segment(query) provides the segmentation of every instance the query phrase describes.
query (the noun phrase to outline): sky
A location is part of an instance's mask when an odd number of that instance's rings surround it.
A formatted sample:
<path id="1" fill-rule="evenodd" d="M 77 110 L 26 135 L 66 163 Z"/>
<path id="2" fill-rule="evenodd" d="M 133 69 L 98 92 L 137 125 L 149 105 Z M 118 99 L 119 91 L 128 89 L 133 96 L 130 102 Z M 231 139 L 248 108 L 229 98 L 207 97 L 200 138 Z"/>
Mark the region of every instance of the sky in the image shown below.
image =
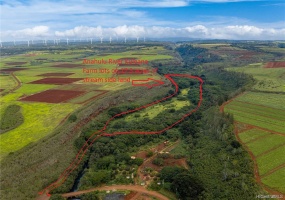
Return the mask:
<path id="1" fill-rule="evenodd" d="M 1 41 L 67 38 L 73 39 L 86 38 L 92 38 L 97 41 L 101 37 L 105 40 L 111 38 L 144 38 L 175 38 L 180 37 L 192 39 L 224 39 L 247 40 L 285 40 L 285 1 L 273 0 L 158 0 L 51 0 L 0 0 L 1 18 Z"/>

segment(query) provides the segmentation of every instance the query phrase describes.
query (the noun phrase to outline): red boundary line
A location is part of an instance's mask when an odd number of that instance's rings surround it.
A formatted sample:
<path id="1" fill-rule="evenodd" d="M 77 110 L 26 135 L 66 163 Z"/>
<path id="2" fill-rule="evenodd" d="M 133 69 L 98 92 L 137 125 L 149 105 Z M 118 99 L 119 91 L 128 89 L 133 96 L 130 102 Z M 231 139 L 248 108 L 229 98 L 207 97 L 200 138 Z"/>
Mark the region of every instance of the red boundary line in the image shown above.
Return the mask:
<path id="1" fill-rule="evenodd" d="M 73 170 L 76 169 L 82 160 L 85 154 L 89 148 L 96 140 L 103 136 L 107 136 L 108 137 L 117 135 L 130 134 L 160 134 L 172 128 L 176 125 L 180 123 L 187 117 L 198 110 L 201 105 L 203 97 L 202 96 L 202 87 L 203 81 L 200 77 L 188 75 L 186 74 L 166 74 L 165 77 L 170 80 L 173 85 L 175 86 L 175 90 L 174 94 L 170 95 L 159 100 L 153 102 L 146 105 L 141 106 L 135 109 L 126 111 L 115 115 L 108 120 L 103 128 L 93 133 L 84 144 L 77 154 L 75 158 L 72 163 L 68 166 L 55 182 L 54 182 L 39 192 L 40 195 L 45 193 L 48 196 L 52 196 L 48 193 L 63 184 Z M 200 93 L 198 105 L 190 112 L 184 115 L 183 116 L 182 118 L 171 125 L 159 131 L 149 132 L 132 131 L 126 132 L 115 132 L 112 134 L 102 132 L 106 130 L 108 125 L 111 121 L 117 117 L 140 110 L 161 102 L 174 96 L 178 93 L 178 87 L 177 83 L 170 77 L 184 77 L 189 78 L 196 79 L 200 81 L 200 85 L 199 87 Z M 91 138 L 95 135 L 97 135 L 94 139 L 90 142 Z M 98 135 L 97 136 L 98 133 L 102 133 Z"/>

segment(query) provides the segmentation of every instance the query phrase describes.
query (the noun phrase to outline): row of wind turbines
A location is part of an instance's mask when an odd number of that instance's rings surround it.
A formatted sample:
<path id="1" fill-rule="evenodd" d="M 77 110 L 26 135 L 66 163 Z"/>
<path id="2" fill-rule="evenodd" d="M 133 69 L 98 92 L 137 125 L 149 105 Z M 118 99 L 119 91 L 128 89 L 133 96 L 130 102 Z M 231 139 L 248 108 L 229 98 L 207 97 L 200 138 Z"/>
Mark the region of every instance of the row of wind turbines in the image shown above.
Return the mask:
<path id="1" fill-rule="evenodd" d="M 61 43 L 66 43 L 66 45 L 69 45 L 70 41 L 72 41 L 71 39 L 66 38 L 65 42 L 64 39 L 58 39 L 48 40 L 46 39 L 42 40 L 42 44 L 47 46 L 49 42 L 50 45 L 53 42 L 54 45 L 59 45 Z M 76 42 L 90 42 L 91 46 L 93 43 L 93 38 L 89 38 L 82 40 L 81 38 L 79 39 L 73 39 L 74 44 Z M 27 43 L 28 48 L 30 45 L 39 44 L 39 42 L 34 42 L 34 40 L 28 40 Z M 100 37 L 98 42 L 100 42 L 102 44 L 104 40 L 103 41 L 104 37 L 102 36 Z M 110 36 L 108 41 L 109 41 L 110 45 L 112 42 L 112 37 Z M 123 43 L 127 43 L 127 37 L 124 37 Z M 139 37 L 136 37 L 136 42 L 139 43 Z M 14 39 L 13 43 L 15 47 L 16 45 L 16 41 Z M 0 46 L 2 49 L 2 41 L 0 41 Z M 147 41 L 146 40 L 145 36 L 143 39 L 143 42 Z M 117 36 L 117 38 L 117 43 L 119 40 Z"/>

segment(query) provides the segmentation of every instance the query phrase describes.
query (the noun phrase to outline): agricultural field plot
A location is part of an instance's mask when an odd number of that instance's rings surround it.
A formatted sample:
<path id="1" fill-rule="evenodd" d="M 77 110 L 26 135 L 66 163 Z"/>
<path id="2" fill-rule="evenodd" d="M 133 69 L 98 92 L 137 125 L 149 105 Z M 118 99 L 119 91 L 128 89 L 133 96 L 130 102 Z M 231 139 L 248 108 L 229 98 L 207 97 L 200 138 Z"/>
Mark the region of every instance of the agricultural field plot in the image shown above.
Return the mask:
<path id="1" fill-rule="evenodd" d="M 24 117 L 24 123 L 15 129 L 12 130 L 0 135 L 0 144 L 1 148 L 0 153 L 0 160 L 9 153 L 14 152 L 22 148 L 30 143 L 34 142 L 47 135 L 51 133 L 58 124 L 70 113 L 79 107 L 79 105 L 71 104 L 63 103 L 65 104 L 58 104 L 36 103 L 26 103 L 18 101 L 14 103 L 22 107 L 22 113 Z M 1 110 L 7 107 L 3 106 Z"/>
<path id="2" fill-rule="evenodd" d="M 285 68 L 266 68 L 268 64 L 264 63 L 255 63 L 242 67 L 236 67 L 228 68 L 228 70 L 232 71 L 241 72 L 245 72 L 254 76 L 254 77 L 257 81 L 257 85 L 256 83 L 253 88 L 254 89 L 261 91 L 266 91 L 273 92 L 271 91 L 280 92 L 285 91 L 285 78 L 284 80 L 285 72 Z"/>
<path id="3" fill-rule="evenodd" d="M 45 78 L 38 80 L 37 80 L 29 83 L 32 84 L 53 84 L 57 85 L 68 84 L 76 82 L 80 80 L 82 80 L 82 78 Z"/>
<path id="4" fill-rule="evenodd" d="M 248 130 L 240 133 L 238 134 L 243 143 L 246 143 L 259 138 L 266 135 L 270 135 L 271 133 L 267 131 L 265 131 L 258 129 L 253 128 L 253 129 Z"/>
<path id="5" fill-rule="evenodd" d="M 20 99 L 22 101 L 30 101 L 39 102 L 54 103 L 58 103 L 65 102 L 69 100 L 79 96 L 85 93 L 84 91 L 80 91 L 64 90 L 46 90 L 46 91 L 31 95 Z"/>
<path id="6" fill-rule="evenodd" d="M 280 109 L 280 111 L 282 114 L 285 110 L 285 106 L 284 102 L 285 96 L 284 94 L 272 94 L 256 92 L 248 92 L 243 95 L 236 98 L 235 97 L 235 101 L 239 101 L 252 104 L 256 104 L 259 105 L 273 108 Z"/>
<path id="7" fill-rule="evenodd" d="M 233 114 L 235 120 L 240 122 L 253 125 L 259 127 L 274 131 L 285 134 L 285 128 L 284 121 L 279 120 L 264 116 L 261 116 L 257 114 L 251 113 L 246 112 L 246 109 L 242 110 L 234 110 L 230 109 L 227 105 L 225 108 L 225 112 Z"/>
<path id="8" fill-rule="evenodd" d="M 278 120 L 283 121 L 285 122 L 285 111 L 280 110 L 278 109 L 267 107 L 255 104 L 249 104 L 247 103 L 234 100 L 230 104 L 226 106 L 227 108 L 228 109 L 237 111 L 241 111 L 246 113 L 253 114 Z"/>
<path id="9" fill-rule="evenodd" d="M 271 170 L 285 163 L 285 158 L 284 154 L 285 150 L 285 146 L 282 146 L 264 155 L 260 156 L 256 158 L 259 170 L 259 172 L 261 176 L 265 174 Z"/>
<path id="10" fill-rule="evenodd" d="M 47 77 L 52 76 L 65 76 L 63 77 L 68 76 L 73 74 L 75 73 L 43 73 L 45 74 L 41 74 L 37 76 L 43 76 Z"/>
<path id="11" fill-rule="evenodd" d="M 271 188 L 272 188 L 281 192 L 285 193 L 285 187 L 284 183 L 285 179 L 285 165 L 284 167 L 261 179 L 262 183 L 263 183 Z"/>
<path id="12" fill-rule="evenodd" d="M 73 103 L 80 104 L 88 102 L 92 100 L 93 99 L 97 98 L 102 95 L 108 92 L 109 91 L 99 90 L 94 90 L 75 98 L 73 98 L 67 102 Z"/>
<path id="13" fill-rule="evenodd" d="M 259 156 L 263 153 L 275 148 L 284 145 L 285 147 L 285 136 L 283 136 L 275 134 L 268 134 L 270 135 L 266 135 L 266 136 L 246 144 L 252 152 L 253 152 L 254 156 Z"/>
<path id="14" fill-rule="evenodd" d="M 9 75 L 0 75 L 0 88 L 4 90 L 6 89 L 10 89 L 14 88 L 17 84 L 13 77 Z"/>

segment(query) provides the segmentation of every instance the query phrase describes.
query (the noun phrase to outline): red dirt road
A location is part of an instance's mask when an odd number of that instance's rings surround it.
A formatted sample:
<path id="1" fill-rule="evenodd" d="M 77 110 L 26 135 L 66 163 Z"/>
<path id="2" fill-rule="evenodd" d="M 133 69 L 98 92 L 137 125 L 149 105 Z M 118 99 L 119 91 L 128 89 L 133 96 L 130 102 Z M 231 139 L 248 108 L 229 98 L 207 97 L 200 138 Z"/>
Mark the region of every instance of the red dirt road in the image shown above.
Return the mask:
<path id="1" fill-rule="evenodd" d="M 99 190 L 100 191 L 108 191 L 119 190 L 129 190 L 141 193 L 144 193 L 149 195 L 153 197 L 155 197 L 161 200 L 169 200 L 168 198 L 157 192 L 153 191 L 149 191 L 145 188 L 141 186 L 127 185 L 116 185 L 114 186 L 109 186 L 99 187 L 87 190 L 80 191 L 68 193 L 63 194 L 62 196 L 66 198 L 69 197 L 79 196 L 79 195 Z"/>

